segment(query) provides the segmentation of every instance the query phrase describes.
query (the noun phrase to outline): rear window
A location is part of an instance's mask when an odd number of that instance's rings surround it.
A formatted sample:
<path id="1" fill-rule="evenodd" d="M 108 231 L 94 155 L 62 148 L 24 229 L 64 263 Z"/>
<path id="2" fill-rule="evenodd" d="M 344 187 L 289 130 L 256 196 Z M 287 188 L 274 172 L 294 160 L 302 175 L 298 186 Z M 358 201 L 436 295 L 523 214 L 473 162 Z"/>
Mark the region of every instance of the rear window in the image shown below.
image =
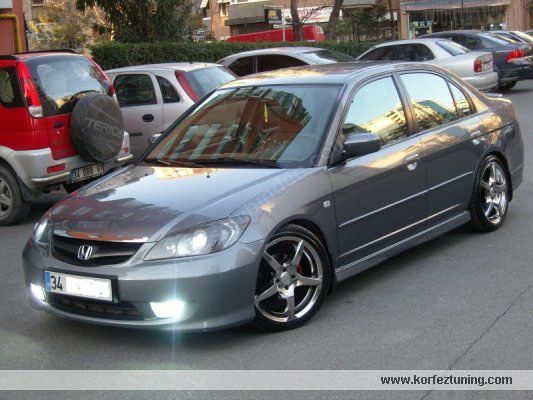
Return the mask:
<path id="1" fill-rule="evenodd" d="M 15 108 L 24 106 L 23 98 L 22 97 L 20 87 L 15 68 L 0 68 L 0 105 L 5 108 Z"/>
<path id="2" fill-rule="evenodd" d="M 199 97 L 203 96 L 222 85 L 235 79 L 235 76 L 225 68 L 221 67 L 210 67 L 190 71 L 186 73 L 186 79 L 193 90 Z"/>
<path id="3" fill-rule="evenodd" d="M 78 56 L 62 56 L 48 56 L 38 57 L 31 59 L 26 62 L 38 91 L 45 116 L 51 116 L 70 113 L 79 95 L 90 92 L 106 93 L 109 87 L 109 83 L 105 77 L 92 62 L 84 57 Z"/>
<path id="4" fill-rule="evenodd" d="M 450 41 L 436 41 L 437 45 L 453 56 L 458 56 L 456 55 L 464 54 L 469 52 L 471 51 L 467 48 L 457 43 Z"/>
<path id="5" fill-rule="evenodd" d="M 533 43 L 533 36 L 531 36 L 531 34 L 524 33 L 519 31 L 513 31 L 513 34 L 516 36 L 529 43 Z"/>
<path id="6" fill-rule="evenodd" d="M 305 59 L 316 64 L 326 64 L 342 62 L 350 62 L 355 61 L 355 58 L 342 53 L 336 52 L 329 50 L 317 50 L 315 51 L 307 52 L 302 55 L 306 58 Z"/>

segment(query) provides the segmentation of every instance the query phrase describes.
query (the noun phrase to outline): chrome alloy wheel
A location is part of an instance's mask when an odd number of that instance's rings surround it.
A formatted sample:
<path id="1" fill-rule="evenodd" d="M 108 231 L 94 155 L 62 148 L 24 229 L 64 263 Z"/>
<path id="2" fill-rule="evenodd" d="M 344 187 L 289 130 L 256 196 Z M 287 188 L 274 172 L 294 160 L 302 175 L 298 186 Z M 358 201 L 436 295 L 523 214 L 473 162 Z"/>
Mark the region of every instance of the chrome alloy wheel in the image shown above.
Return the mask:
<path id="1" fill-rule="evenodd" d="M 8 214 L 10 212 L 12 204 L 12 194 L 10 189 L 6 181 L 1 178 L 0 179 L 0 216 L 4 216 Z"/>
<path id="2" fill-rule="evenodd" d="M 482 206 L 484 214 L 488 221 L 495 225 L 499 224 L 505 215 L 508 204 L 508 186 L 506 178 L 506 174 L 501 165 L 495 161 L 491 161 L 486 166 L 481 178 L 481 185 L 483 200 L 484 200 Z"/>
<path id="3" fill-rule="evenodd" d="M 264 317 L 275 322 L 290 322 L 303 317 L 312 309 L 320 295 L 323 282 L 323 263 L 315 247 L 307 240 L 294 236 L 283 236 L 273 240 L 267 245 L 262 258 L 254 301 L 257 309 Z"/>

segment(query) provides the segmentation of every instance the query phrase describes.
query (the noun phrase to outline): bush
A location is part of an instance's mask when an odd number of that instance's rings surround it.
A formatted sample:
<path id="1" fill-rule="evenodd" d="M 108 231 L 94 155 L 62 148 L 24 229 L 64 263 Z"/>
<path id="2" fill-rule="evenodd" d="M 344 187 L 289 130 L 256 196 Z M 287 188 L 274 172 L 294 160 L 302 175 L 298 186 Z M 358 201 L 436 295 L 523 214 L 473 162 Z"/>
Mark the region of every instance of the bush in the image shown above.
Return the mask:
<path id="1" fill-rule="evenodd" d="M 92 55 L 94 59 L 104 70 L 128 66 L 154 63 L 171 62 L 188 62 L 192 61 L 205 62 L 216 62 L 229 55 L 244 51 L 270 47 L 289 46 L 310 46 L 326 48 L 356 57 L 376 43 L 370 42 L 355 43 L 351 42 L 289 43 L 269 43 L 265 42 L 255 43 L 217 42 L 213 43 L 191 42 L 159 43 L 145 43 L 129 44 L 109 42 L 92 47 Z"/>

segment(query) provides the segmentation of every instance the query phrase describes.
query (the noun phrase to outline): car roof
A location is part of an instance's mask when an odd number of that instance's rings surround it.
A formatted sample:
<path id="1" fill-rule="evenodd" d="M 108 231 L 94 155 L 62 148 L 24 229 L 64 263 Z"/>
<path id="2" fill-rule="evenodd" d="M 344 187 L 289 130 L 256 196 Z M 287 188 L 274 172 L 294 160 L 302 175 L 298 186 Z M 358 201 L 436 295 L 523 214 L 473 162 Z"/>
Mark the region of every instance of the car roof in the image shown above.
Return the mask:
<path id="1" fill-rule="evenodd" d="M 425 38 L 409 39 L 392 41 L 381 43 L 375 46 L 376 47 L 383 47 L 393 45 L 409 44 L 424 43 L 434 43 L 443 41 L 447 41 L 449 42 L 451 41 L 443 38 L 430 37 Z"/>
<path id="2" fill-rule="evenodd" d="M 480 30 L 451 30 L 447 31 L 444 31 L 436 32 L 429 34 L 423 36 L 428 37 L 440 35 L 457 34 L 473 34 L 475 35 L 484 33 Z"/>
<path id="3" fill-rule="evenodd" d="M 149 64 L 125 67 L 113 69 L 105 71 L 107 73 L 112 73 L 134 71 L 144 71 L 151 72 L 149 71 L 176 70 L 188 72 L 189 71 L 196 70 L 209 67 L 221 67 L 221 65 L 213 63 L 195 62 L 178 62 L 174 63 L 167 63 Z"/>
<path id="4" fill-rule="evenodd" d="M 416 68 L 443 72 L 441 68 L 426 64 L 411 63 L 391 61 L 390 62 L 376 61 L 358 61 L 357 62 L 315 65 L 311 65 L 282 69 L 255 74 L 240 78 L 221 86 L 221 88 L 227 88 L 253 86 L 278 85 L 321 84 L 329 84 L 344 85 L 350 82 L 358 75 L 365 76 L 371 74 L 376 74 Z"/>
<path id="5" fill-rule="evenodd" d="M 264 54 L 270 54 L 274 53 L 285 54 L 299 54 L 316 51 L 320 51 L 325 49 L 319 47 L 293 46 L 295 47 L 290 46 L 286 47 L 275 47 L 260 49 L 246 51 L 230 55 L 223 59 L 229 59 L 238 58 L 246 56 L 252 56 Z"/>
<path id="6" fill-rule="evenodd" d="M 10 59 L 14 60 L 23 61 L 28 59 L 40 57 L 59 56 L 85 57 L 84 55 L 77 52 L 74 50 L 65 49 L 67 50 L 53 50 L 39 51 L 31 52 L 17 53 L 10 55 L 0 55 L 0 59 Z"/>

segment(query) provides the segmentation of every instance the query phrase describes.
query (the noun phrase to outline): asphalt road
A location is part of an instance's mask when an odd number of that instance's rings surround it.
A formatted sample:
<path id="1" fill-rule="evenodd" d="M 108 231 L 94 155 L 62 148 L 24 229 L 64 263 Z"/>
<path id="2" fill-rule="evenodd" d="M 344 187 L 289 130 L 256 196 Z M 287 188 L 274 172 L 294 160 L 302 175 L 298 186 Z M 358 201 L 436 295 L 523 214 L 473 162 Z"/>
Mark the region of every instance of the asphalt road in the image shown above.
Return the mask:
<path id="1" fill-rule="evenodd" d="M 402 254 L 340 285 L 313 320 L 303 328 L 284 333 L 264 334 L 247 327 L 206 334 L 174 334 L 117 329 L 87 325 L 59 319 L 30 308 L 24 288 L 20 258 L 22 249 L 31 232 L 34 223 L 44 211 L 60 198 L 60 194 L 45 196 L 36 201 L 30 218 L 21 226 L 0 228 L 0 369 L 533 369 L 533 160 L 528 156 L 533 150 L 533 81 L 518 84 L 508 97 L 514 102 L 519 114 L 526 148 L 525 182 L 516 193 L 504 227 L 497 232 L 489 234 L 473 234 L 460 229 Z M 258 398 L 250 393 L 124 393 L 77 393 L 76 399 L 93 398 Z M 376 398 L 484 398 L 533 398 L 532 393 L 514 393 L 389 392 L 378 394 Z M 262 393 L 262 397 L 335 398 L 369 398 L 371 393 L 348 394 L 340 392 L 284 393 Z M 0 393 L 0 399 L 25 398 L 74 398 L 72 393 Z"/>

